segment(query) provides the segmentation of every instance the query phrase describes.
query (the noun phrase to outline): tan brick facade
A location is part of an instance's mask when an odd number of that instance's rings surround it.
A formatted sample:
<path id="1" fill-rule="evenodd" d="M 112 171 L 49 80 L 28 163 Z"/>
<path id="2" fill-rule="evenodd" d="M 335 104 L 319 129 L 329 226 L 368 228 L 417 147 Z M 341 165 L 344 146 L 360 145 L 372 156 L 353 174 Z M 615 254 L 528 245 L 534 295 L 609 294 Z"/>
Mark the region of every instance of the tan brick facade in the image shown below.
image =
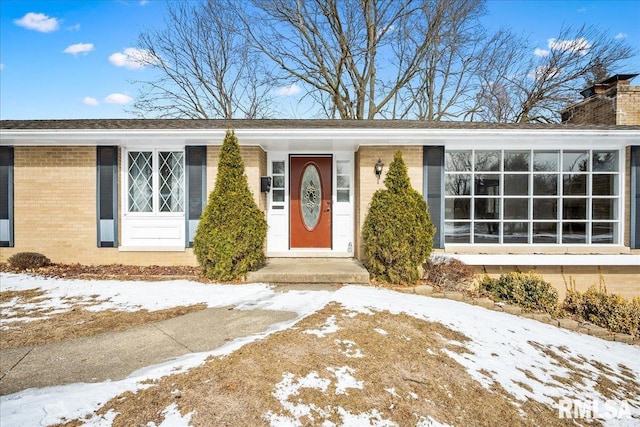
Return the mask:
<path id="1" fill-rule="evenodd" d="M 480 266 L 475 268 L 478 274 L 485 272 L 491 276 L 496 277 L 503 273 L 511 271 L 520 271 L 524 272 L 535 271 L 558 290 L 560 301 L 564 300 L 567 288 L 573 285 L 579 292 L 584 292 L 591 286 L 605 286 L 608 293 L 618 294 L 627 299 L 640 296 L 640 272 L 637 266 L 518 266 L 484 267 Z"/>
<path id="2" fill-rule="evenodd" d="M 266 195 L 260 192 L 260 177 L 266 175 L 266 153 L 262 148 L 253 146 L 247 147 L 240 147 L 241 155 L 243 160 L 248 181 L 249 188 L 253 195 L 255 203 L 264 211 L 266 208 Z M 220 146 L 207 146 L 207 195 L 214 189 L 218 170 L 217 166 L 221 148 Z"/>
<path id="3" fill-rule="evenodd" d="M 356 258 L 363 259 L 361 231 L 373 194 L 379 189 L 384 189 L 384 179 L 389 166 L 397 150 L 402 151 L 403 159 L 408 168 L 409 177 L 413 188 L 422 194 L 423 178 L 423 146 L 404 146 L 400 147 L 378 146 L 363 146 L 356 152 L 355 161 L 355 196 L 356 204 L 355 208 L 356 214 L 355 234 L 356 246 Z M 377 182 L 374 173 L 374 165 L 380 158 L 385 165 L 379 182 Z"/>
<path id="4" fill-rule="evenodd" d="M 63 147 L 37 146 L 21 147 L 14 147 L 14 248 L 0 248 L 0 261 L 4 261 L 15 253 L 29 251 L 41 253 L 57 263 L 77 263 L 93 265 L 115 263 L 137 265 L 197 265 L 192 249 L 176 252 L 151 251 L 147 252 L 121 251 L 116 248 L 97 248 L 96 191 L 97 174 L 96 169 L 96 147 Z M 264 209 L 266 199 L 260 192 L 259 178 L 266 169 L 266 155 L 260 147 L 242 147 L 241 152 L 244 161 L 250 188 L 257 203 Z M 214 187 L 220 147 L 207 147 L 207 187 L 210 192 Z M 121 192 L 122 165 L 119 158 L 119 187 Z"/>
<path id="5" fill-rule="evenodd" d="M 631 86 L 624 84 L 617 84 L 601 92 L 595 94 L 565 109 L 561 114 L 563 123 L 577 124 L 602 125 L 640 125 L 640 86 Z"/>
<path id="6" fill-rule="evenodd" d="M 640 86 L 620 86 L 618 89 L 616 115 L 616 124 L 621 125 L 640 125 Z"/>

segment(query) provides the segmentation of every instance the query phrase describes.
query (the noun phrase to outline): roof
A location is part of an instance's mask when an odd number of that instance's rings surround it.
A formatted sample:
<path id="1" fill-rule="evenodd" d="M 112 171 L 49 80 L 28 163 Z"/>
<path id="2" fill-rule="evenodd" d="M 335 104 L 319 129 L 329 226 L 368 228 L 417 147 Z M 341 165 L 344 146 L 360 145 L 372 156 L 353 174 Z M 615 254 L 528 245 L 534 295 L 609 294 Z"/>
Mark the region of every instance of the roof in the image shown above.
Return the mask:
<path id="1" fill-rule="evenodd" d="M 395 129 L 440 129 L 463 130 L 483 129 L 488 130 L 623 130 L 640 130 L 640 125 L 590 125 L 556 124 L 502 123 L 440 121 L 433 122 L 412 120 L 329 120 L 307 119 L 272 119 L 252 120 L 236 119 L 232 120 L 204 119 L 67 119 L 63 120 L 0 120 L 0 130 L 136 130 L 191 129 L 195 130 L 246 129 Z"/>
<path id="2" fill-rule="evenodd" d="M 615 75 L 610 77 L 598 83 L 601 84 L 609 84 L 614 83 L 618 81 L 625 81 L 630 80 L 636 77 L 639 74 L 617 74 Z"/>

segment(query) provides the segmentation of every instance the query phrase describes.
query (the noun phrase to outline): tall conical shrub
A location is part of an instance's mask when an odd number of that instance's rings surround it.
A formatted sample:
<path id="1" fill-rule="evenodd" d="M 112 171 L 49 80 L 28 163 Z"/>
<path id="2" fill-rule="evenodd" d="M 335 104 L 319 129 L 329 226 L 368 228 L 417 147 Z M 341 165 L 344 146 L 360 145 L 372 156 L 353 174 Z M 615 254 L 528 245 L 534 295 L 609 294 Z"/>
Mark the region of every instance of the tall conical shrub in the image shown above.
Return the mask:
<path id="1" fill-rule="evenodd" d="M 220 152 L 217 177 L 214 189 L 209 196 L 208 202 L 202 215 L 194 240 L 194 252 L 204 275 L 208 278 L 221 281 L 230 281 L 246 277 L 247 272 L 259 268 L 265 261 L 264 248 L 267 229 L 266 220 L 263 213 L 257 206 L 249 189 L 237 139 L 233 131 L 227 131 L 225 139 Z"/>
<path id="2" fill-rule="evenodd" d="M 397 150 L 384 181 L 386 189 L 375 191 L 363 226 L 362 235 L 364 242 L 365 266 L 373 278 L 385 283 L 402 284 L 414 284 L 420 277 L 420 268 L 429 256 L 432 250 L 435 228 L 431 222 L 426 203 L 422 195 L 411 187 L 406 165 L 403 160 L 401 152 Z"/>

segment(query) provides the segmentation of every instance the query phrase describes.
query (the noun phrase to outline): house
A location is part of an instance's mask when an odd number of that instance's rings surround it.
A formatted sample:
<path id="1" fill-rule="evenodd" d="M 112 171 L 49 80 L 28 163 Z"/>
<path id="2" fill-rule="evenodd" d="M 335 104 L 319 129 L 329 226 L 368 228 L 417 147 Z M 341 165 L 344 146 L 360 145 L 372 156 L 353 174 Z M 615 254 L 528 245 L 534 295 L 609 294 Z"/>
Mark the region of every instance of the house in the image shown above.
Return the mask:
<path id="1" fill-rule="evenodd" d="M 236 130 L 249 184 L 257 204 L 265 213 L 269 227 L 266 246 L 267 257 L 363 257 L 361 230 L 373 192 L 384 187 L 384 176 L 396 150 L 402 151 L 413 187 L 424 195 L 437 231 L 434 239 L 436 252 L 455 257 L 486 271 L 535 268 L 562 289 L 568 280 L 576 280 L 582 289 L 604 277 L 609 291 L 628 296 L 640 295 L 640 125 L 543 125 L 397 121 L 268 120 L 3 120 L 0 124 L 0 262 L 17 252 L 34 251 L 47 255 L 53 262 L 95 264 L 196 265 L 192 244 L 198 220 L 216 179 L 219 150 L 227 128 Z"/>

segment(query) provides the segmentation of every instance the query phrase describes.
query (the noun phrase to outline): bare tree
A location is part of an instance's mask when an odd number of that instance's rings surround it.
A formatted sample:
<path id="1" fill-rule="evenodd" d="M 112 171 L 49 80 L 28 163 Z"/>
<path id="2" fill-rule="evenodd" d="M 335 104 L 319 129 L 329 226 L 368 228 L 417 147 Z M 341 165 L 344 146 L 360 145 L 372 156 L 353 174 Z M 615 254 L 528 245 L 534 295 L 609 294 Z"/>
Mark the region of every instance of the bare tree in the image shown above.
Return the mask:
<path id="1" fill-rule="evenodd" d="M 459 118 L 468 108 L 477 90 L 477 75 L 482 67 L 490 63 L 486 58 L 496 54 L 489 48 L 493 39 L 504 37 L 503 33 L 499 32 L 491 37 L 478 21 L 486 13 L 484 0 L 437 0 L 422 3 L 423 18 L 410 28 L 411 33 L 426 34 L 427 51 L 417 73 L 397 94 L 390 117 L 395 118 L 409 118 L 431 121 Z M 407 34 L 399 36 L 396 44 L 400 61 L 407 61 L 412 52 L 404 46 L 414 36 Z"/>
<path id="2" fill-rule="evenodd" d="M 148 53 L 142 56 L 144 63 L 158 71 L 157 80 L 142 82 L 134 107 L 140 116 L 211 118 L 259 118 L 271 115 L 273 87 L 295 84 L 302 88 L 302 103 L 309 101 L 322 117 L 346 119 L 376 119 L 463 120 L 495 122 L 556 122 L 561 109 L 575 99 L 584 82 L 597 78 L 635 54 L 627 44 L 591 27 L 565 28 L 543 49 L 533 50 L 525 40 L 504 29 L 490 34 L 479 20 L 486 12 L 484 0 L 207 0 L 173 3 L 169 6 L 166 30 L 145 32 L 140 37 L 139 48 Z"/>
<path id="3" fill-rule="evenodd" d="M 609 72 L 608 65 L 603 63 L 599 60 L 596 60 L 588 69 L 583 77 L 585 83 L 585 87 L 589 87 L 594 85 L 599 82 L 609 77 Z"/>
<path id="4" fill-rule="evenodd" d="M 299 82 L 317 94 L 313 96 L 313 100 L 331 103 L 322 107 L 325 112 L 343 119 L 373 119 L 381 113 L 390 101 L 414 79 L 421 69 L 432 45 L 431 35 L 424 23 L 430 20 L 427 0 L 252 0 L 252 6 L 245 16 L 245 31 L 256 48 L 279 66 L 286 78 Z M 445 0 L 449 2 L 464 0 Z"/>
<path id="5" fill-rule="evenodd" d="M 489 68 L 481 77 L 482 87 L 478 94 L 479 105 L 473 111 L 471 119 L 502 122 L 556 122 L 560 119 L 558 112 L 570 103 L 574 102 L 585 82 L 596 74 L 601 75 L 603 70 L 614 69 L 625 60 L 635 56 L 632 48 L 622 40 L 616 39 L 594 27 L 583 26 L 577 29 L 562 28 L 557 38 L 549 39 L 547 49 L 536 49 L 533 56 L 534 49 L 524 49 L 521 40 L 507 49 L 502 63 L 499 67 Z"/>
<path id="6" fill-rule="evenodd" d="M 145 53 L 140 59 L 144 65 L 156 70 L 158 74 L 155 80 L 133 82 L 139 85 L 139 92 L 133 106 L 133 112 L 143 117 L 150 116 L 165 118 L 261 118 L 268 115 L 271 102 L 269 85 L 259 61 L 251 54 L 245 38 L 238 32 L 240 26 L 238 16 L 231 10 L 220 6 L 219 1 L 212 0 L 205 2 L 184 2 L 168 3 L 166 29 L 145 31 L 140 35 L 138 46 Z"/>

